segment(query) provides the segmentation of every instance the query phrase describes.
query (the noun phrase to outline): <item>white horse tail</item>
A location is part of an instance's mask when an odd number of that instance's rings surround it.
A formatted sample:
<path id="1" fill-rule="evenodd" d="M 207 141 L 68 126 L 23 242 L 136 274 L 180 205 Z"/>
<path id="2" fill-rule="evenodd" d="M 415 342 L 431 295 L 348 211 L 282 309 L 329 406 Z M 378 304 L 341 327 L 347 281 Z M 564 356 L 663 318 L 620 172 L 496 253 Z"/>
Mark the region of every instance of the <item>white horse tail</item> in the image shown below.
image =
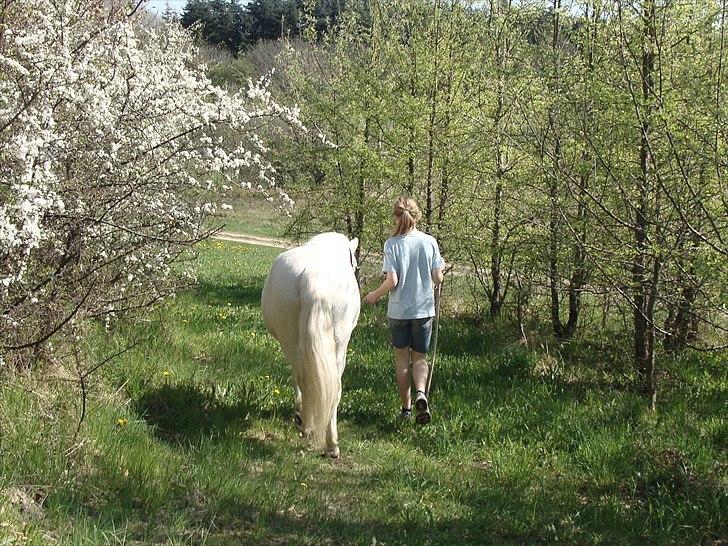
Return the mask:
<path id="1" fill-rule="evenodd" d="M 338 403 L 340 380 L 336 358 L 336 348 L 332 318 L 326 299 L 315 279 L 316 275 L 303 274 L 300 284 L 300 299 L 298 359 L 294 366 L 294 372 L 302 397 L 301 416 L 303 421 L 304 433 L 313 443 L 315 448 L 319 448 L 324 444 L 327 428 Z"/>

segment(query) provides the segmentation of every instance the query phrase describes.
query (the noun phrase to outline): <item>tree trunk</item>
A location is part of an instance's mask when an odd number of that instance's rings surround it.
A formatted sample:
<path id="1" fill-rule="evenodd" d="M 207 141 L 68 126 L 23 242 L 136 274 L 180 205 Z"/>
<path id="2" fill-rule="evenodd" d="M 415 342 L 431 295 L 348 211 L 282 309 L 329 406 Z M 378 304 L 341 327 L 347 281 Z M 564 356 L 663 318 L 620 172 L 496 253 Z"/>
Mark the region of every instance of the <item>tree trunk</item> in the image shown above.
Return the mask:
<path id="1" fill-rule="evenodd" d="M 414 157 L 415 139 L 415 131 L 414 127 L 410 127 L 410 147 L 408 160 L 407 164 L 408 172 L 408 176 L 405 189 L 407 196 L 412 196 L 414 191 L 415 171 L 415 161 Z"/>
<path id="2" fill-rule="evenodd" d="M 444 227 L 445 215 L 449 199 L 450 189 L 450 147 L 446 139 L 443 151 L 443 161 L 441 171 L 440 187 L 438 209 L 436 227 L 436 235 L 439 237 L 442 232 Z M 449 136 L 451 120 L 451 110 L 453 74 L 453 48 L 450 47 L 448 71 L 445 86 L 445 109 L 442 130 L 443 135 Z"/>
<path id="3" fill-rule="evenodd" d="M 561 168 L 561 157 L 562 153 L 559 120 L 560 113 L 555 104 L 549 108 L 548 117 L 548 125 L 554 136 L 551 172 L 547 176 L 547 182 L 550 208 L 549 213 L 548 273 L 550 293 L 550 309 L 553 332 L 557 339 L 562 340 L 570 338 L 575 330 L 580 304 L 580 287 L 570 283 L 569 292 L 569 316 L 566 326 L 562 323 L 560 315 L 560 285 L 558 256 L 559 252 L 559 245 L 562 235 L 559 205 L 559 175 Z M 558 102 L 561 91 L 561 80 L 559 47 L 561 0 L 553 0 L 553 23 L 551 49 L 552 57 L 552 87 L 551 91 Z"/>
<path id="4" fill-rule="evenodd" d="M 492 319 L 498 317 L 504 302 L 505 288 L 502 281 L 503 273 L 501 268 L 503 255 L 505 250 L 501 238 L 501 232 L 503 220 L 503 212 L 502 201 L 508 167 L 504 149 L 504 123 L 506 102 L 505 91 L 505 84 L 506 58 L 508 47 L 507 39 L 503 33 L 498 32 L 498 36 L 495 46 L 495 60 L 497 71 L 497 81 L 498 91 L 494 116 L 494 131 L 496 136 L 495 149 L 495 180 L 492 223 L 491 228 L 491 279 L 492 289 L 488 296 L 490 308 L 489 315 Z M 492 18 L 489 24 L 498 24 L 500 20 L 502 7 L 499 2 L 492 2 Z"/>
<path id="5" fill-rule="evenodd" d="M 577 224 L 574 228 L 575 238 L 572 251 L 574 267 L 568 288 L 569 313 L 567 321 L 563 328 L 563 339 L 570 339 L 575 335 L 581 308 L 581 297 L 582 291 L 587 282 L 588 274 L 586 263 L 587 254 L 586 250 L 587 230 L 587 209 L 588 189 L 590 177 L 595 175 L 594 158 L 586 149 L 581 156 L 582 167 L 589 165 L 589 172 L 584 172 L 579 176 L 576 220 Z M 586 58 L 587 79 L 592 83 L 594 74 L 594 52 L 598 23 L 598 13 L 596 7 L 592 7 L 591 14 L 587 3 L 585 17 L 589 24 L 589 31 Z M 583 107 L 583 130 L 585 135 L 594 126 L 593 107 L 592 100 L 586 95 Z"/>
<path id="6" fill-rule="evenodd" d="M 440 4 L 437 0 L 434 7 L 435 10 L 433 36 L 433 44 L 434 66 L 433 64 L 434 78 L 430 92 L 430 107 L 427 131 L 428 135 L 427 158 L 426 185 L 426 199 L 424 215 L 425 223 L 429 228 L 432 225 L 433 215 L 433 203 L 434 199 L 433 190 L 433 185 L 435 149 L 435 135 L 439 81 L 439 73 L 440 69 L 439 62 L 439 46 L 441 37 L 440 32 Z"/>
<path id="7" fill-rule="evenodd" d="M 665 329 L 667 333 L 663 343 L 665 350 L 673 352 L 685 347 L 697 338 L 697 322 L 695 318 L 694 306 L 698 295 L 698 288 L 696 281 L 695 253 L 700 242 L 696 234 L 690 234 L 690 245 L 683 258 L 679 260 L 677 269 L 681 273 L 678 280 L 676 289 L 679 293 L 677 299 L 669 309 Z M 685 246 L 682 239 L 679 243 L 679 250 Z"/>
<path id="8" fill-rule="evenodd" d="M 348 235 L 350 239 L 356 237 L 360 240 L 355 252 L 355 256 L 358 264 L 360 259 L 360 255 L 363 244 L 363 234 L 365 217 L 366 201 L 366 182 L 364 157 L 360 161 L 358 182 L 356 190 L 356 207 L 352 215 L 350 214 L 347 223 L 349 231 Z M 363 136 L 364 144 L 368 146 L 370 139 L 370 119 L 368 116 L 365 120 Z M 355 275 L 358 283 L 360 272 L 357 268 Z"/>
<path id="9" fill-rule="evenodd" d="M 491 274 L 492 290 L 489 295 L 489 301 L 490 305 L 489 314 L 492 319 L 499 315 L 503 303 L 501 281 L 501 261 L 503 249 L 500 240 L 500 236 L 502 207 L 501 203 L 503 190 L 503 185 L 501 181 L 502 173 L 496 182 L 494 200 L 492 233 L 491 248 Z"/>
<path id="10" fill-rule="evenodd" d="M 549 223 L 549 231 L 548 272 L 550 295 L 550 309 L 553 332 L 557 339 L 561 340 L 563 337 L 563 328 L 560 317 L 559 283 L 558 272 L 558 243 L 559 229 L 557 195 L 556 166 L 554 166 L 554 171 L 548 177 L 548 189 L 550 206 Z M 554 154 L 559 153 L 559 141 L 557 136 L 556 140 Z"/>
<path id="11" fill-rule="evenodd" d="M 643 5 L 643 20 L 642 73 L 642 113 L 639 157 L 640 161 L 640 176 L 637 189 L 638 202 L 635 212 L 633 231 L 635 242 L 635 252 L 632 269 L 634 288 L 634 348 L 635 366 L 639 381 L 639 390 L 648 398 L 651 409 L 655 407 L 657 387 L 656 382 L 654 305 L 656 300 L 660 270 L 660 261 L 658 257 L 651 257 L 649 235 L 651 212 L 650 201 L 653 190 L 650 142 L 652 122 L 655 65 L 656 33 L 656 15 L 655 0 L 646 0 Z M 651 258 L 653 262 L 651 269 L 649 263 Z"/>

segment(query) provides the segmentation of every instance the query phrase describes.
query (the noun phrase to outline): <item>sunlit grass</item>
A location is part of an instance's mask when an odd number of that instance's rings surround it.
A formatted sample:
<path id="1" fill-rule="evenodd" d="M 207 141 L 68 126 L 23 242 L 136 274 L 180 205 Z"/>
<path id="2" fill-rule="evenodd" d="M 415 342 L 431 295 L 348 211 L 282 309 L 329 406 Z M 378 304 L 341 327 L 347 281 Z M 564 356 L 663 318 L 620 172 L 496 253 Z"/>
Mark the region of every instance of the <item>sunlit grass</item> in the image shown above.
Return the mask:
<path id="1" fill-rule="evenodd" d="M 397 421 L 398 404 L 382 306 L 364 309 L 350 347 L 339 420 L 342 459 L 333 463 L 304 448 L 292 425 L 290 372 L 275 342 L 263 327 L 259 307 L 260 290 L 270 264 L 279 250 L 220 242 L 206 243 L 198 260 L 198 286 L 132 326 L 120 324 L 108 334 L 99 332 L 90 343 L 99 359 L 142 337 L 150 339 L 104 369 L 92 390 L 90 411 L 75 445 L 76 390 L 70 385 L 49 381 L 34 395 L 18 377 L 0 395 L 3 429 L 0 486 L 21 488 L 38 497 L 44 517 L 26 519 L 14 504 L 0 504 L 6 534 L 22 541 L 79 543 L 152 542 L 228 544 L 378 543 L 405 544 L 498 543 L 658 544 L 708 542 L 728 536 L 726 399 L 728 380 L 726 369 L 704 355 L 668 362 L 668 386 L 657 415 L 648 412 L 642 399 L 613 383 L 592 381 L 591 368 L 600 362 L 601 354 L 574 349 L 567 372 L 541 373 L 540 356 L 526 349 L 505 324 L 481 330 L 466 320 L 442 317 L 439 361 L 432 394 L 433 422 L 425 428 Z"/>
<path id="2" fill-rule="evenodd" d="M 233 210 L 223 211 L 218 215 L 209 219 L 208 223 L 210 227 L 219 228 L 223 231 L 265 237 L 282 237 L 284 233 L 286 224 L 286 216 L 278 208 L 281 204 L 276 201 L 269 202 L 263 195 L 244 190 L 239 190 L 240 195 L 235 194 L 226 199 L 226 203 L 232 206 Z"/>

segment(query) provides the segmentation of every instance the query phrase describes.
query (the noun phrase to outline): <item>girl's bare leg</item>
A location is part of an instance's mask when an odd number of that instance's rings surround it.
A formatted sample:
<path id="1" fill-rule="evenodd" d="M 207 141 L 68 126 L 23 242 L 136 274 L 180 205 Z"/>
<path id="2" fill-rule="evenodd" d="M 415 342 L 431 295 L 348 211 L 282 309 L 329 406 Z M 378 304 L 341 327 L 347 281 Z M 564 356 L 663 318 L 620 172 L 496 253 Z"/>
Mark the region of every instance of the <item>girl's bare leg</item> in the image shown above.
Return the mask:
<path id="1" fill-rule="evenodd" d="M 409 368 L 410 352 L 409 346 L 404 348 L 394 348 L 395 356 L 396 379 L 400 394 L 401 402 L 403 408 L 411 408 L 411 394 L 410 390 L 411 380 Z"/>

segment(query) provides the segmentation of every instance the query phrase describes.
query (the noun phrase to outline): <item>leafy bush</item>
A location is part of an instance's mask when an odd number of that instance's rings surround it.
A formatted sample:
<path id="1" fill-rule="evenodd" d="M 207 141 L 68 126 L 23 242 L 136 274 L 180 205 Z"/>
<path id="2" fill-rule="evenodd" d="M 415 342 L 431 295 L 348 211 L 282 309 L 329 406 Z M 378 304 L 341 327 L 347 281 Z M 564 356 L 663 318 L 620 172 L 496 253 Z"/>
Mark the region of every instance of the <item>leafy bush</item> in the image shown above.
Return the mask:
<path id="1" fill-rule="evenodd" d="M 146 307 L 173 293 L 185 279 L 173 265 L 192 244 L 204 237 L 203 220 L 217 209 L 217 197 L 235 182 L 257 190 L 273 189 L 273 168 L 267 163 L 261 129 L 275 120 L 297 125 L 296 112 L 273 101 L 264 78 L 233 95 L 210 83 L 197 59 L 190 35 L 175 25 L 150 28 L 120 4 L 106 9 L 91 0 L 19 0 L 0 13 L 0 297 L 0 338 L 5 356 L 31 358 L 55 350 L 49 343 L 56 334 L 77 335 L 84 316 L 108 320 L 121 313 Z"/>

